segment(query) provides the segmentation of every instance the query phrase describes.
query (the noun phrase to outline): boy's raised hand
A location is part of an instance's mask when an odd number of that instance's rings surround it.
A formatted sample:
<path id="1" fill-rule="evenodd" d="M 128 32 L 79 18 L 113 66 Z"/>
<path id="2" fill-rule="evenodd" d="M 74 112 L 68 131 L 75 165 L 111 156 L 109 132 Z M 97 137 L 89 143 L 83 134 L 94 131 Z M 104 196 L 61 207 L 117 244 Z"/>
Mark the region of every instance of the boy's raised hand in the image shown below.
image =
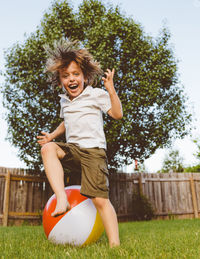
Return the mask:
<path id="1" fill-rule="evenodd" d="M 123 116 L 123 114 L 121 102 L 115 90 L 114 85 L 113 79 L 115 71 L 113 67 L 112 72 L 109 68 L 105 73 L 105 77 L 102 77 L 102 79 L 104 82 L 105 87 L 109 94 L 111 102 L 111 107 L 108 111 L 107 113 L 113 118 L 116 119 L 121 119 Z"/>
<path id="2" fill-rule="evenodd" d="M 114 90 L 114 85 L 113 81 L 114 73 L 115 71 L 113 67 L 112 71 L 109 69 L 107 69 L 105 73 L 106 77 L 102 77 L 103 82 L 104 80 L 104 84 L 105 86 L 107 91 L 109 92 Z"/>
<path id="3" fill-rule="evenodd" d="M 44 135 L 42 136 L 38 136 L 36 137 L 40 140 L 36 141 L 42 146 L 47 143 L 51 141 L 52 139 L 51 135 L 49 134 L 51 133 L 43 132 L 44 131 L 40 132 Z"/>

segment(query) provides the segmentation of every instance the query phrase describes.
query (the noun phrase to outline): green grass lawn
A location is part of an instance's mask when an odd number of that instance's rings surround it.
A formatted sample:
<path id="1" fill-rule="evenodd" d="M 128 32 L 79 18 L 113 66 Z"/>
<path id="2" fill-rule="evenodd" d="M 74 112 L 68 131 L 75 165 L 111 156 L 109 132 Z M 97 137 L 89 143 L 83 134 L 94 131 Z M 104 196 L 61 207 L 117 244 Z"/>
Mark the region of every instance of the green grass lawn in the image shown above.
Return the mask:
<path id="1" fill-rule="evenodd" d="M 165 258 L 169 259 L 174 258 L 200 258 L 200 220 L 191 219 L 193 220 L 174 220 L 158 221 L 138 222 L 120 223 L 119 226 L 120 232 L 121 246 L 117 248 L 109 249 L 105 233 L 100 240 L 96 243 L 83 248 L 71 247 L 67 245 L 54 245 L 47 240 L 44 234 L 42 226 L 0 227 L 0 258 L 11 259 L 17 258 L 22 259 L 35 258 L 33 259 L 42 258 L 40 259 L 53 258 L 57 259 L 66 258 L 82 258 L 86 259 L 111 258 L 154 258 Z"/>

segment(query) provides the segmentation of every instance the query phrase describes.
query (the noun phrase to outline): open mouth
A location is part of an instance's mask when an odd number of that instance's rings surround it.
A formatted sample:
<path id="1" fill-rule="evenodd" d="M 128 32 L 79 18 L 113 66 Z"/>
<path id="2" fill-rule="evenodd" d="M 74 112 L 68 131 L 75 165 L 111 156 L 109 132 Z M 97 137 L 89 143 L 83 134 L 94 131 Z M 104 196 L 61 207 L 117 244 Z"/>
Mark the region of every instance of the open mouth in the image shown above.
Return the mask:
<path id="1" fill-rule="evenodd" d="M 76 89 L 78 86 L 79 85 L 69 85 L 69 88 L 72 90 Z"/>

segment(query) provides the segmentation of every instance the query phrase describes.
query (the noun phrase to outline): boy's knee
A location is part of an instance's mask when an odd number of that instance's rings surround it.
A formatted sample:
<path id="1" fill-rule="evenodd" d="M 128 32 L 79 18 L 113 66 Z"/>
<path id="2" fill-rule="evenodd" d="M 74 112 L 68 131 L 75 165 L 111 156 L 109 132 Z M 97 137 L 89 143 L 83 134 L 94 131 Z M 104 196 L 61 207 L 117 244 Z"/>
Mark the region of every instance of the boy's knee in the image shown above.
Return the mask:
<path id="1" fill-rule="evenodd" d="M 52 142 L 48 142 L 50 143 L 46 143 L 46 144 L 42 146 L 41 150 L 41 154 L 44 155 L 55 148 L 54 145 L 56 144 Z"/>
<path id="2" fill-rule="evenodd" d="M 98 197 L 92 199 L 93 203 L 97 209 L 101 209 L 105 207 L 109 201 L 109 200 L 104 198 Z"/>

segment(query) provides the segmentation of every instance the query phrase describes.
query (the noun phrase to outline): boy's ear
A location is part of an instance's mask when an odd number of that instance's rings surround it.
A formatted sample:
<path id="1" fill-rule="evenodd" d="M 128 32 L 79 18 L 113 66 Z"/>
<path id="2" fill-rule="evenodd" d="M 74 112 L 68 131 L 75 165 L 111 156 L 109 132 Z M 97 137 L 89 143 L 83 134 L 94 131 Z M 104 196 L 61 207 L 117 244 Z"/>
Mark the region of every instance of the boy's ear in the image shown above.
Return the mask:
<path id="1" fill-rule="evenodd" d="M 84 86 L 87 86 L 89 84 L 89 80 L 86 78 L 84 78 Z"/>
<path id="2" fill-rule="evenodd" d="M 88 81 L 88 80 L 85 76 L 84 78 L 84 83 L 87 83 Z"/>

